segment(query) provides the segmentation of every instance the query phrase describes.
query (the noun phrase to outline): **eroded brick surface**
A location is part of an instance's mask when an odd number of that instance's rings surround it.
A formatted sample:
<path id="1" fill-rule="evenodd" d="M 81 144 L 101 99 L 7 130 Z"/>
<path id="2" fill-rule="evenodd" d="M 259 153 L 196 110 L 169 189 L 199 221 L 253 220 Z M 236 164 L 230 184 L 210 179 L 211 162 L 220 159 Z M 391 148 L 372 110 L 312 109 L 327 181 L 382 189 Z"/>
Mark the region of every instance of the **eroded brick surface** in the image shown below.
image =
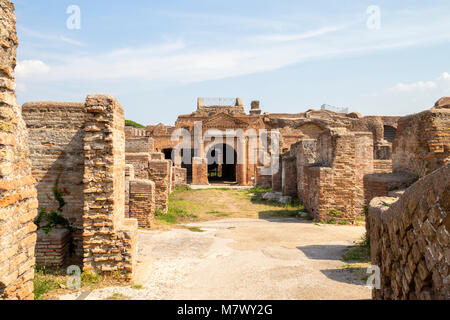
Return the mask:
<path id="1" fill-rule="evenodd" d="M 15 25 L 16 21 L 13 4 L 5 0 L 0 0 L 0 139 L 0 299 L 18 300 L 33 299 L 33 283 L 35 260 L 36 227 L 33 221 L 37 214 L 37 195 L 35 187 L 35 180 L 31 175 L 31 162 L 29 157 L 28 136 L 25 124 L 22 118 L 20 108 L 16 103 L 15 90 L 14 69 L 16 65 L 16 50 L 18 43 Z"/>

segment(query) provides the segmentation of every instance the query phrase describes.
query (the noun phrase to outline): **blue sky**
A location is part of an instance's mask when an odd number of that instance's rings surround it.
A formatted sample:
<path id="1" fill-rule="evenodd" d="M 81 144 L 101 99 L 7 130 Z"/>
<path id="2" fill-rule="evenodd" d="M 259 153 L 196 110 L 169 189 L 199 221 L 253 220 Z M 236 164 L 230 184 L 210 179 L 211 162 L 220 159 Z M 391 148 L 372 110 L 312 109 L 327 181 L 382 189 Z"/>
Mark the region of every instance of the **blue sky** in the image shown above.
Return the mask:
<path id="1" fill-rule="evenodd" d="M 260 100 L 263 112 L 297 113 L 326 104 L 342 107 L 367 115 L 404 115 L 427 109 L 439 98 L 450 93 L 450 2 L 446 0 L 333 1 L 265 0 L 190 1 L 186 0 L 155 1 L 15 0 L 19 43 L 16 73 L 18 103 L 39 100 L 82 101 L 89 93 L 106 93 L 114 95 L 124 107 L 126 118 L 145 124 L 173 124 L 179 114 L 191 113 L 196 109 L 196 97 L 242 97 L 247 108 L 252 100 Z M 70 15 L 65 12 L 70 5 L 77 5 L 81 11 L 81 29 L 68 30 L 66 22 Z M 379 29 L 367 28 L 367 20 L 376 17 L 366 11 L 371 4 L 377 6 L 381 12 Z"/>

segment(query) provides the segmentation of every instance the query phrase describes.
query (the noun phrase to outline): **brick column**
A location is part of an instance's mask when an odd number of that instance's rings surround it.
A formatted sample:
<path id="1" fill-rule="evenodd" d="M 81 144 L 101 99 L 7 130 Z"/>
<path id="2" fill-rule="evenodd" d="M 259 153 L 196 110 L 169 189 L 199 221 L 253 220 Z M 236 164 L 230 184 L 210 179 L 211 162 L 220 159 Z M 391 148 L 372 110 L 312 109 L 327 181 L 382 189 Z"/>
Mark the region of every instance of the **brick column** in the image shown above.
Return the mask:
<path id="1" fill-rule="evenodd" d="M 155 208 L 155 182 L 148 180 L 140 180 L 136 179 L 130 181 L 129 210 L 129 214 L 130 218 L 137 218 L 139 227 L 142 228 L 150 229 L 154 218 Z"/>
<path id="2" fill-rule="evenodd" d="M 85 156 L 84 191 L 85 197 L 84 209 L 83 240 L 84 257 L 83 262 L 83 269 L 103 273 L 119 271 L 130 280 L 134 272 L 137 230 L 137 221 L 133 219 L 125 219 L 124 215 L 125 203 L 125 152 L 124 115 L 122 107 L 113 97 L 105 95 L 89 95 L 86 100 L 85 110 L 86 116 L 84 144 Z"/>

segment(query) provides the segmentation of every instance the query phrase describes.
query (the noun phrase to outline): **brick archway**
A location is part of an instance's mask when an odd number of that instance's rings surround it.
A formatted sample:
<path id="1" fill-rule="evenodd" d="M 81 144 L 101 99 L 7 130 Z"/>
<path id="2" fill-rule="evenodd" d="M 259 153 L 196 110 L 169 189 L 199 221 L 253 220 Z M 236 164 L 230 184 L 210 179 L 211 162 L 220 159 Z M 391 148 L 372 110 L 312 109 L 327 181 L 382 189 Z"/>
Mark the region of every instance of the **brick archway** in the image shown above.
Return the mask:
<path id="1" fill-rule="evenodd" d="M 205 151 L 206 157 L 208 161 L 208 182 L 224 182 L 233 183 L 237 182 L 237 153 L 234 147 L 228 144 L 224 143 L 212 143 Z"/>

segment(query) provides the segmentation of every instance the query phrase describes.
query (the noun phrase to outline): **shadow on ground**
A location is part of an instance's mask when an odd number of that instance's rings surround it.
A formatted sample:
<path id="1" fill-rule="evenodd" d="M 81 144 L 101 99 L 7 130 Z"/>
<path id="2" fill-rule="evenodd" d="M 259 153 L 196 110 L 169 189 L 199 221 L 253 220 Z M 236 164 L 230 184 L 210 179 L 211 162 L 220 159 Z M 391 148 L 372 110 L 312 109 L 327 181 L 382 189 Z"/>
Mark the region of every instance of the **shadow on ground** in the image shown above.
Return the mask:
<path id="1" fill-rule="evenodd" d="M 320 260 L 341 260 L 343 254 L 348 250 L 348 246 L 344 245 L 308 245 L 310 246 L 297 247 L 297 249 L 303 252 L 309 259 Z"/>

